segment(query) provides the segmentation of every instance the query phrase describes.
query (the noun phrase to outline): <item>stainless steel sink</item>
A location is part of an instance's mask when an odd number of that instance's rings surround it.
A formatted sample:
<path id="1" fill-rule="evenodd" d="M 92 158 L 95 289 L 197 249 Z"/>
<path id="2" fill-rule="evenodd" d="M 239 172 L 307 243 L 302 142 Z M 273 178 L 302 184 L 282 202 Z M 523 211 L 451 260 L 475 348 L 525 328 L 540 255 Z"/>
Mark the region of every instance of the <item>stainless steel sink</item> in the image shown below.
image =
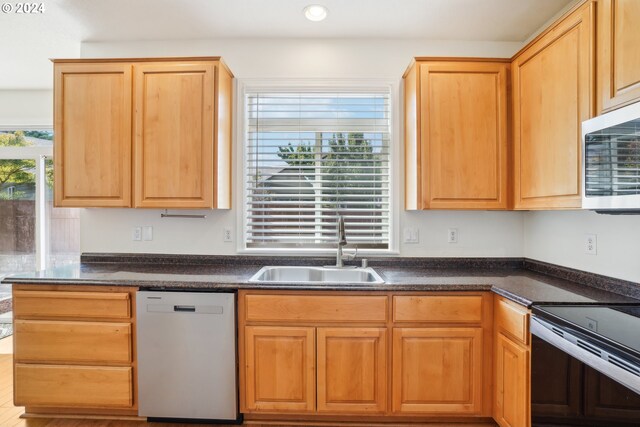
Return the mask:
<path id="1" fill-rule="evenodd" d="M 260 283 L 291 283 L 312 284 L 341 283 L 360 284 L 364 283 L 371 284 L 383 284 L 384 280 L 370 267 L 364 268 L 345 268 L 323 267 L 293 266 L 266 266 L 261 269 L 249 279 L 249 282 Z"/>

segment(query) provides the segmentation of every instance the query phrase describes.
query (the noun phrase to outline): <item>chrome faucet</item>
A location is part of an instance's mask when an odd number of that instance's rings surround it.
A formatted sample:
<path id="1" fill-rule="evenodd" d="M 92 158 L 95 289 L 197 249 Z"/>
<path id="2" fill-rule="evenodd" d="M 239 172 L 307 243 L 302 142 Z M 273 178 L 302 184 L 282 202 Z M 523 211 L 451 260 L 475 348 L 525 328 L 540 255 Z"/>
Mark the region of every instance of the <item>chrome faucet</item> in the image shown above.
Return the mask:
<path id="1" fill-rule="evenodd" d="M 337 221 L 337 232 L 338 240 L 337 244 L 336 265 L 337 268 L 341 268 L 345 266 L 343 262 L 345 256 L 346 256 L 349 261 L 355 258 L 358 250 L 356 245 L 356 250 L 353 255 L 343 255 L 343 246 L 346 246 L 347 244 L 345 229 L 344 217 L 338 214 Z"/>

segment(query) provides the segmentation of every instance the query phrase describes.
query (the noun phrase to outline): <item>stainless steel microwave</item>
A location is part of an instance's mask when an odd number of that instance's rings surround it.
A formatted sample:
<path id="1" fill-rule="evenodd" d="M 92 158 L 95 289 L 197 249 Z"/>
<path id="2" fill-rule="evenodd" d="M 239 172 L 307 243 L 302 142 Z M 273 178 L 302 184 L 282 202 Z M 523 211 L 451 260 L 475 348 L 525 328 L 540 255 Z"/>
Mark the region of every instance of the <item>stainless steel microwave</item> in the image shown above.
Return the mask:
<path id="1" fill-rule="evenodd" d="M 583 158 L 582 167 L 582 208 L 613 213 L 628 211 L 640 211 L 640 102 L 639 102 L 583 122 L 582 129 L 582 153 Z"/>

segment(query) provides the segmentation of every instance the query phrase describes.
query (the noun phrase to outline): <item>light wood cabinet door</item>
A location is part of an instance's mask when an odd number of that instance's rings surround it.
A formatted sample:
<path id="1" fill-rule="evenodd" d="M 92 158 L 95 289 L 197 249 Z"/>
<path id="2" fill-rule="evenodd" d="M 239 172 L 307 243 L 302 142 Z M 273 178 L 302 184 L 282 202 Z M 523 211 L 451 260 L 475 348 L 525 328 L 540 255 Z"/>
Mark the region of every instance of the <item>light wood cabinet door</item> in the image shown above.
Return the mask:
<path id="1" fill-rule="evenodd" d="M 452 414 L 461 415 L 480 414 L 482 409 L 483 349 L 483 328 L 451 328 L 393 328 L 393 367 L 392 408 L 394 413 L 433 414 Z"/>
<path id="2" fill-rule="evenodd" d="M 315 410 L 316 392 L 316 368 L 315 329 L 311 327 L 294 327 L 246 326 L 245 331 L 245 388 L 246 412 L 311 412 Z"/>
<path id="3" fill-rule="evenodd" d="M 317 328 L 317 412 L 354 413 L 382 413 L 386 411 L 387 403 L 387 328 Z"/>
<path id="4" fill-rule="evenodd" d="M 593 87 L 594 83 L 594 4 L 589 2 L 565 18 L 515 58 L 512 64 L 514 135 L 514 204 L 516 209 L 548 209 L 579 208 L 581 204 L 581 126 L 583 121 L 591 117 L 594 111 Z"/>
<path id="5" fill-rule="evenodd" d="M 602 113 L 636 101 L 640 99 L 640 32 L 637 27 L 640 20 L 640 2 L 636 0 L 599 0 L 597 8 L 598 22 L 598 34 L 597 38 L 598 58 L 597 70 L 598 82 L 598 112 Z"/>
<path id="6" fill-rule="evenodd" d="M 100 292 L 49 290 L 13 290 L 13 309 L 15 318 L 36 319 L 59 319 L 63 318 L 70 319 L 101 319 L 122 320 L 129 319 L 132 314 L 131 294 L 127 292 Z"/>
<path id="7" fill-rule="evenodd" d="M 495 340 L 495 376 L 494 420 L 502 427 L 528 427 L 530 423 L 529 351 L 526 347 L 517 344 L 499 332 Z"/>
<path id="8" fill-rule="evenodd" d="M 342 323 L 347 322 L 370 323 L 383 323 L 387 321 L 387 310 L 388 298 L 383 295 L 363 295 L 357 296 L 335 295 L 289 295 L 280 293 L 272 294 L 250 294 L 244 296 L 244 320 L 248 322 L 292 322 L 296 323 L 305 322 L 323 322 Z"/>
<path id="9" fill-rule="evenodd" d="M 98 322 L 21 320 L 17 319 L 14 322 L 15 333 L 14 344 L 14 357 L 17 362 L 54 362 L 88 364 L 130 364 L 132 360 L 132 328 L 130 323 L 116 323 Z"/>
<path id="10" fill-rule="evenodd" d="M 124 63 L 83 63 L 79 64 L 54 64 L 54 204 L 60 207 L 131 207 L 131 65 Z"/>
<path id="11" fill-rule="evenodd" d="M 484 61 L 440 61 L 418 60 L 404 77 L 405 89 L 405 147 L 406 209 L 506 209 L 508 205 L 507 165 L 508 135 L 508 97 L 509 63 Z"/>
<path id="12" fill-rule="evenodd" d="M 423 179 L 423 207 L 430 209 L 507 209 L 507 144 L 508 140 L 507 111 L 507 89 L 509 64 L 481 62 L 428 62 L 420 65 L 422 163 L 427 166 Z"/>
<path id="13" fill-rule="evenodd" d="M 398 295 L 392 297 L 393 305 L 393 321 L 396 323 L 416 322 L 425 323 L 441 323 L 452 324 L 456 323 L 479 324 L 482 322 L 484 309 L 483 304 L 491 300 L 487 300 L 486 295 L 447 295 L 443 296 L 430 294 L 432 295 Z"/>
<path id="14" fill-rule="evenodd" d="M 15 367 L 14 390 L 14 402 L 16 406 L 29 406 L 62 407 L 73 408 L 77 407 L 100 408 L 129 408 L 133 406 L 133 369 L 129 367 L 115 367 L 23 364 L 17 363 Z"/>
<path id="15" fill-rule="evenodd" d="M 211 62 L 186 62 L 182 63 L 147 63 L 134 65 L 135 107 L 134 136 L 135 191 L 134 195 L 135 207 L 162 208 L 213 208 L 214 132 L 214 93 L 215 65 Z"/>

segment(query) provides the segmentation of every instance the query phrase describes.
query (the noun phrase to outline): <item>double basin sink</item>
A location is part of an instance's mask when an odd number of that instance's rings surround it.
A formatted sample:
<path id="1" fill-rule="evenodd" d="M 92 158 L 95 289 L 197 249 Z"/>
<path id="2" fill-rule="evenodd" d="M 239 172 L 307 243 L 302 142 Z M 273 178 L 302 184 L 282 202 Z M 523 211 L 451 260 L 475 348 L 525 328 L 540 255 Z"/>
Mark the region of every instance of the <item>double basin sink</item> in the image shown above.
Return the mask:
<path id="1" fill-rule="evenodd" d="M 371 267 L 361 268 L 351 268 L 296 266 L 266 266 L 261 269 L 249 279 L 249 282 L 256 283 L 287 283 L 310 284 L 383 284 L 384 280 Z"/>

